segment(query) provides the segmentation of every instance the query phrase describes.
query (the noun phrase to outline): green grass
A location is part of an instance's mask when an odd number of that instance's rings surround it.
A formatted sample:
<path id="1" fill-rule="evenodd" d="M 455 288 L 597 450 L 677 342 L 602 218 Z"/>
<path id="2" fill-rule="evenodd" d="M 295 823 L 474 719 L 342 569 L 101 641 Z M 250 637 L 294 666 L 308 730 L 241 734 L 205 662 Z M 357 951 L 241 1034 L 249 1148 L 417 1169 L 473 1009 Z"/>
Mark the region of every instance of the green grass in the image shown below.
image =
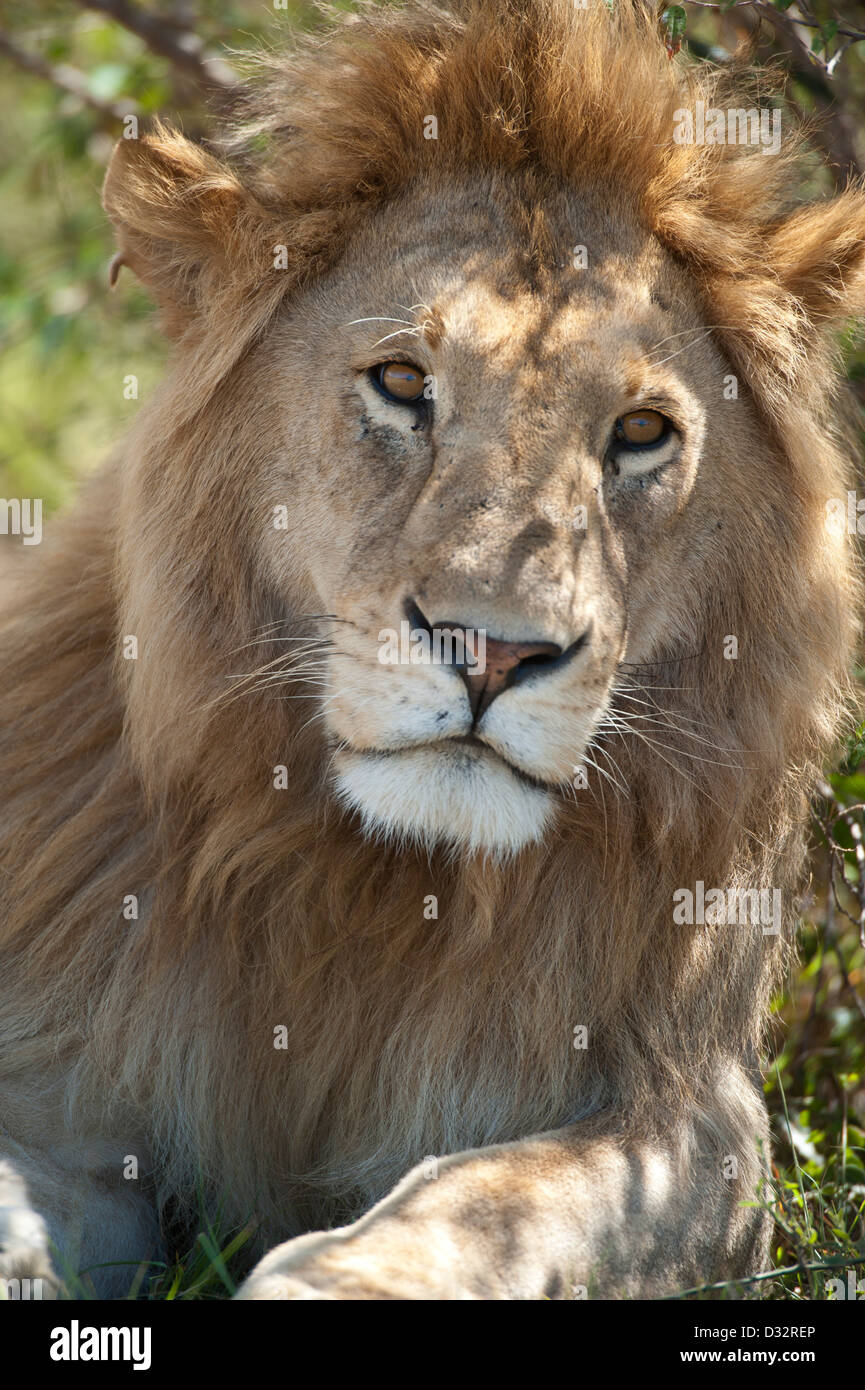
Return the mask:
<path id="1" fill-rule="evenodd" d="M 233 1295 L 250 1265 L 250 1244 L 255 1234 L 255 1223 L 251 1221 L 240 1229 L 227 1228 L 219 1212 L 211 1221 L 199 1192 L 198 1230 L 189 1248 L 172 1259 L 171 1263 L 155 1260 L 142 1263 L 136 1267 L 100 1265 L 79 1270 L 65 1262 L 55 1248 L 52 1252 L 55 1265 L 65 1284 L 63 1298 L 88 1301 L 97 1298 L 92 1276 L 97 1270 L 112 1267 L 127 1268 L 129 1272 L 127 1299 L 168 1301 L 227 1299 Z"/>

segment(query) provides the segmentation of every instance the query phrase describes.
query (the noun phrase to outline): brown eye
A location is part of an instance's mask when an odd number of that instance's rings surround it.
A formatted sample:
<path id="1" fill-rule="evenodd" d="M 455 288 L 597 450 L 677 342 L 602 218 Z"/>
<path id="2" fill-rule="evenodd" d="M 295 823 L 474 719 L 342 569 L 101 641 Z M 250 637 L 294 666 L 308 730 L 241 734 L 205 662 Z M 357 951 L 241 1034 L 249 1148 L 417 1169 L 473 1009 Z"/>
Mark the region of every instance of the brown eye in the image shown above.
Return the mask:
<path id="1" fill-rule="evenodd" d="M 616 436 L 621 442 L 635 447 L 650 446 L 659 442 L 668 431 L 669 423 L 666 417 L 653 409 L 630 412 L 619 419 L 616 424 Z"/>
<path id="2" fill-rule="evenodd" d="M 386 396 L 398 402 L 413 403 L 423 399 L 424 383 L 424 375 L 420 370 L 407 364 L 398 362 L 387 362 L 376 368 L 374 373 L 377 384 Z"/>

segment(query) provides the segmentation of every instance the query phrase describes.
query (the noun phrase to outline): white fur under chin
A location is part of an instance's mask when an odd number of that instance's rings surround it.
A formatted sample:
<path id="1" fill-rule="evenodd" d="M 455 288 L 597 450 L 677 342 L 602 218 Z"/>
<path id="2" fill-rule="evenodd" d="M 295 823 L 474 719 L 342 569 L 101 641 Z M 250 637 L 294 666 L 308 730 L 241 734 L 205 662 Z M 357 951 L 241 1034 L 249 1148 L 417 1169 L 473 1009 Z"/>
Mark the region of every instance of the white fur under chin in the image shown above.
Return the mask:
<path id="1" fill-rule="evenodd" d="M 441 844 L 506 859 L 528 845 L 540 841 L 554 814 L 553 796 L 516 778 L 499 758 L 474 748 L 420 748 L 392 754 L 367 754 L 341 750 L 335 761 L 338 797 L 361 816 L 364 830 L 369 836 L 419 844 L 426 848 Z"/>

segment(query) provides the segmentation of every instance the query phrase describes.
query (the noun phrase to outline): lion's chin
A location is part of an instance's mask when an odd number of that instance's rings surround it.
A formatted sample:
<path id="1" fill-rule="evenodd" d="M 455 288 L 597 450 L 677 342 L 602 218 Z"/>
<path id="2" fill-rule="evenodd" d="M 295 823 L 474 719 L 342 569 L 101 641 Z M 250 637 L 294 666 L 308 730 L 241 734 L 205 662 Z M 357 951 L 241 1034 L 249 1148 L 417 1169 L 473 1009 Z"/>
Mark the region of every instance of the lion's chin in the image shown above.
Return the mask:
<path id="1" fill-rule="evenodd" d="M 360 816 L 365 834 L 391 842 L 414 843 L 427 849 L 439 845 L 506 858 L 541 840 L 554 814 L 555 802 L 551 793 L 516 775 L 497 755 L 479 748 L 445 744 L 385 753 L 340 750 L 334 762 L 338 797 Z"/>

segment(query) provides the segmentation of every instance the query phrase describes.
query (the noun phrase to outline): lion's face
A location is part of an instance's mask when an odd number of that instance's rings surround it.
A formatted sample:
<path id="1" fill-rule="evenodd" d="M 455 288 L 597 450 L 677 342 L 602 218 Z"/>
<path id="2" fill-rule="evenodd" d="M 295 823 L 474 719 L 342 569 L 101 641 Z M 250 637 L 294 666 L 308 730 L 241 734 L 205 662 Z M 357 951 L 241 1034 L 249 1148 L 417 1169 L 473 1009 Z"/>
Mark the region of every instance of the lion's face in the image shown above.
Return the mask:
<path id="1" fill-rule="evenodd" d="M 103 188 L 121 259 L 154 295 L 178 354 L 169 382 L 137 424 L 121 484 L 122 622 L 149 657 L 124 669 L 127 726 L 137 769 L 160 786 L 201 776 L 239 644 L 265 630 L 301 654 L 300 617 L 327 614 L 328 657 L 305 665 L 320 708 L 312 720 L 274 720 L 296 755 L 305 736 L 304 795 L 319 768 L 317 730 L 326 729 L 340 793 L 374 832 L 508 853 L 543 836 L 586 763 L 592 800 L 603 784 L 590 762 L 611 753 L 606 732 L 623 714 L 619 683 L 645 663 L 667 664 L 666 700 L 695 767 L 709 768 L 720 751 L 783 759 L 786 740 L 848 641 L 844 538 L 825 535 L 825 506 L 838 500 L 847 445 L 835 417 L 834 334 L 863 303 L 862 198 L 858 191 L 790 211 L 789 190 L 799 177 L 795 139 L 773 160 L 734 144 L 678 144 L 674 113 L 698 99 L 712 106 L 730 95 L 705 64 L 683 70 L 641 31 L 630 47 L 604 7 L 564 7 L 545 17 L 537 44 L 519 9 L 503 27 L 483 13 L 411 19 L 389 9 L 284 63 L 228 140 L 225 159 L 167 129 L 118 142 Z M 485 634 L 488 678 L 424 661 L 380 661 L 384 642 L 406 622 L 423 634 L 447 623 Z M 628 741 L 629 793 L 642 765 L 671 824 L 680 770 L 658 740 L 641 761 Z M 745 660 L 727 664 L 726 636 L 742 638 Z M 288 510 L 287 529 L 261 523 L 275 506 Z M 411 381 L 434 388 L 412 401 Z"/>
<path id="2" fill-rule="evenodd" d="M 682 279 L 650 238 L 612 226 L 571 197 L 535 216 L 533 228 L 515 203 L 451 191 L 445 201 L 415 197 L 386 208 L 337 269 L 293 305 L 268 346 L 280 362 L 285 454 L 272 500 L 290 504 L 290 530 L 274 532 L 272 564 L 277 577 L 304 567 L 323 614 L 333 615 L 321 703 L 340 795 L 374 832 L 507 854 L 543 836 L 562 793 L 580 785 L 622 661 L 643 662 L 688 625 L 675 603 L 722 512 L 691 507 L 710 417 L 727 409 L 725 431 L 743 429 L 736 403 L 723 401 L 725 365 L 705 337 Z M 458 626 L 487 636 L 486 675 L 467 680 L 455 664 L 425 659 L 417 630 Z M 589 247 L 587 268 L 572 264 L 577 243 Z"/>

